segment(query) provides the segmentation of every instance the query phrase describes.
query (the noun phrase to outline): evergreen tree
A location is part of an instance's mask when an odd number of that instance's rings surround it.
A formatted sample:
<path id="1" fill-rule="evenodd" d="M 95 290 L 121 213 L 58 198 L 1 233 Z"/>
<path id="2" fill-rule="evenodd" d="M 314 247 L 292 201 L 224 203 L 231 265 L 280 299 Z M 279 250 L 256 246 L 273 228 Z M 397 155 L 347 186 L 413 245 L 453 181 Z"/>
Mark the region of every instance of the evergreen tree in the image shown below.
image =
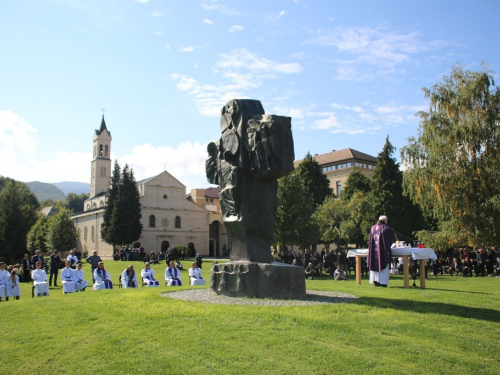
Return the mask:
<path id="1" fill-rule="evenodd" d="M 27 248 L 27 235 L 31 227 L 37 221 L 37 215 L 36 211 L 39 207 L 39 203 L 34 195 L 24 183 L 9 179 L 2 178 L 0 181 L 1 192 L 0 190 L 0 257 L 4 257 L 11 262 L 21 259 Z"/>
<path id="2" fill-rule="evenodd" d="M 104 241 L 109 244 L 116 245 L 120 242 L 116 242 L 115 235 L 115 231 L 113 219 L 113 212 L 115 208 L 116 203 L 118 194 L 118 189 L 121 182 L 120 173 L 121 169 L 116 159 L 114 165 L 113 171 L 111 179 L 111 185 L 110 189 L 106 192 L 106 204 L 103 216 L 103 221 L 101 225 L 101 236 Z"/>
<path id="3" fill-rule="evenodd" d="M 387 215 L 391 226 L 400 240 L 410 241 L 413 240 L 413 231 L 423 228 L 422 217 L 420 209 L 412 203 L 408 196 L 403 194 L 403 173 L 400 171 L 399 164 L 392 156 L 396 148 L 389 141 L 389 137 L 387 137 L 383 149 L 379 154 L 377 158 L 377 165 L 375 169 L 372 181 L 372 188 L 370 193 L 371 203 L 375 217 L 371 218 L 374 224 L 379 216 L 383 214 Z"/>
<path id="4" fill-rule="evenodd" d="M 318 230 L 313 219 L 314 205 L 312 197 L 309 193 L 303 182 L 301 177 L 295 171 L 278 180 L 278 196 L 279 202 L 277 210 L 275 236 L 275 244 L 281 245 L 308 244 L 316 243 L 318 239 Z"/>
<path id="5" fill-rule="evenodd" d="M 54 250 L 64 251 L 69 250 L 75 247 L 77 239 L 77 234 L 76 229 L 71 219 L 71 211 L 63 208 L 59 213 L 49 218 L 47 225 L 46 243 L 49 250 L 53 251 Z"/>
<path id="6" fill-rule="evenodd" d="M 316 206 L 321 205 L 327 196 L 333 195 L 333 191 L 329 185 L 330 183 L 327 177 L 323 173 L 319 164 L 308 152 L 306 156 L 296 169 L 296 173 L 301 177 L 304 184 L 311 195 Z"/>
<path id="7" fill-rule="evenodd" d="M 33 225 L 28 233 L 27 238 L 27 248 L 32 254 L 36 250 L 40 250 L 43 254 L 48 250 L 46 244 L 47 226 L 48 218 L 44 215 L 40 215 L 38 219 L 34 225 Z"/>
<path id="8" fill-rule="evenodd" d="M 461 65 L 453 66 L 450 76 L 444 76 L 443 80 L 430 88 L 423 88 L 425 96 L 430 102 L 429 111 L 419 112 L 420 121 L 418 138 L 410 138 L 407 145 L 401 152 L 402 161 L 408 169 L 405 174 L 405 187 L 414 201 L 421 206 L 426 215 L 436 220 L 439 231 L 435 236 L 426 236 L 431 247 L 435 243 L 444 243 L 448 245 L 465 245 L 474 246 L 478 244 L 497 245 L 500 241 L 500 133 L 499 129 L 500 107 L 500 89 L 495 85 L 492 72 L 485 67 L 477 72 L 466 70 Z"/>
<path id="9" fill-rule="evenodd" d="M 103 223 L 101 227 L 102 238 L 108 243 L 114 246 L 118 245 L 129 244 L 138 239 L 142 233 L 141 212 L 140 198 L 133 172 L 126 164 L 120 176 L 120 167 L 116 161 L 111 182 L 111 188 L 107 194 L 107 205 L 105 209 Z"/>
<path id="10" fill-rule="evenodd" d="M 348 201 L 357 192 L 362 192 L 367 193 L 371 191 L 371 180 L 364 174 L 358 171 L 353 171 L 349 176 L 347 180 L 344 188 L 341 194 L 341 199 Z"/>

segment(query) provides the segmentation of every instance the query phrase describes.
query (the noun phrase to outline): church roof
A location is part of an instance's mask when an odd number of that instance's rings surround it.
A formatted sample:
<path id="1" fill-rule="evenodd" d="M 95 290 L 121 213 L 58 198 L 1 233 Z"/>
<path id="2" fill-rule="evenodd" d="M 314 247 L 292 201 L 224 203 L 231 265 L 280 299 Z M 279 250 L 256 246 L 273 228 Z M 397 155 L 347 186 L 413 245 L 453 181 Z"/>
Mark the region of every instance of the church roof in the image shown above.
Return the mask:
<path id="1" fill-rule="evenodd" d="M 111 134 L 107 128 L 106 125 L 104 117 L 104 115 L 103 115 L 100 128 L 98 131 L 96 128 L 95 132 L 97 136 L 98 135 L 102 134 L 102 133 L 105 129 L 106 131 L 111 137 Z"/>
<path id="2" fill-rule="evenodd" d="M 205 197 L 208 198 L 219 198 L 219 188 L 211 187 L 206 189 L 205 190 Z"/>
<path id="3" fill-rule="evenodd" d="M 353 160 L 353 159 L 358 160 L 366 161 L 372 163 L 377 163 L 377 158 L 359 151 L 349 148 L 344 149 L 331 151 L 333 152 L 318 155 L 314 155 L 313 158 L 317 161 L 320 166 L 332 164 L 344 161 Z M 295 168 L 304 160 L 302 159 L 294 162 Z"/>
<path id="4" fill-rule="evenodd" d="M 214 198 L 218 199 L 219 197 L 219 188 L 213 187 L 209 187 L 211 188 L 204 189 L 205 197 L 206 198 Z M 186 199 L 192 199 L 192 195 L 191 192 L 187 194 L 186 195 Z"/>

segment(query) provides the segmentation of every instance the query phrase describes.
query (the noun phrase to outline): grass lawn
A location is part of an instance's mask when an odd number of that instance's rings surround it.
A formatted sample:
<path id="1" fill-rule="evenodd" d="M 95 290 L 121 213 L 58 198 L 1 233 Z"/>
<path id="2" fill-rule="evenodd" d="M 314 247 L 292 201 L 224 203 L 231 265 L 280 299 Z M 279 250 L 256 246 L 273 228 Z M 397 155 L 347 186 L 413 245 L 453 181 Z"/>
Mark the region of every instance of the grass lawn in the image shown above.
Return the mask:
<path id="1" fill-rule="evenodd" d="M 189 288 L 168 288 L 163 285 L 165 264 L 153 266 L 161 283 L 159 288 L 118 289 L 95 291 L 88 287 L 86 292 L 64 295 L 61 287 L 51 288 L 49 297 L 31 299 L 31 284 L 22 284 L 21 300 L 0 303 L 0 316 L 2 373 L 43 374 L 241 374 L 387 374 L 465 374 L 469 373 L 500 374 L 500 278 L 464 278 L 445 276 L 426 281 L 427 289 L 404 289 L 402 276 L 391 277 L 390 288 L 374 288 L 364 278 L 362 286 L 356 286 L 353 275 L 349 281 L 342 282 L 329 279 L 307 281 L 307 289 L 344 292 L 360 297 L 353 303 L 329 304 L 309 306 L 255 306 L 207 304 L 177 300 L 161 297 L 160 293 Z M 115 284 L 128 263 L 107 261 L 106 266 Z M 204 277 L 208 279 L 211 262 L 203 262 Z M 86 276 L 91 283 L 90 266 L 84 265 Z M 188 285 L 188 271 L 183 271 L 183 282 Z M 140 273 L 142 263 L 132 262 Z M 183 261 L 185 268 L 190 266 L 191 261 Z"/>

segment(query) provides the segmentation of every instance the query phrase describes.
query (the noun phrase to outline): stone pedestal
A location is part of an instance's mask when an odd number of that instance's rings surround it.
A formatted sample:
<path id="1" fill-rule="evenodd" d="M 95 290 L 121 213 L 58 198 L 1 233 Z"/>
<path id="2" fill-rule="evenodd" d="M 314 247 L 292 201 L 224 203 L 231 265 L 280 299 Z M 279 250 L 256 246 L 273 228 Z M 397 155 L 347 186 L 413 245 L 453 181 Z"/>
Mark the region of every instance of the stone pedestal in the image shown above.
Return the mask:
<path id="1" fill-rule="evenodd" d="M 214 264 L 211 271 L 210 284 L 211 290 L 218 294 L 235 297 L 293 299 L 305 298 L 306 294 L 304 268 L 276 262 L 268 263 L 246 262 L 237 262 Z"/>

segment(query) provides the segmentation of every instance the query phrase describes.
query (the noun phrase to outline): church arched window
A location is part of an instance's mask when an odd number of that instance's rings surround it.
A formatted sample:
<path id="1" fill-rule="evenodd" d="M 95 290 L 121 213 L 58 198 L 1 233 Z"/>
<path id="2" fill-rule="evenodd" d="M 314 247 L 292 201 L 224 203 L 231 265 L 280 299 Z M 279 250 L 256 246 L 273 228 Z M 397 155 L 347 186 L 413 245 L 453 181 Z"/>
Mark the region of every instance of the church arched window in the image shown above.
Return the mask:
<path id="1" fill-rule="evenodd" d="M 105 147 L 104 156 L 107 157 L 108 155 L 108 145 L 105 145 Z"/>
<path id="2" fill-rule="evenodd" d="M 99 156 L 103 156 L 104 154 L 103 147 L 102 143 L 99 147 Z"/>
<path id="3" fill-rule="evenodd" d="M 93 243 L 94 241 L 94 236 L 95 230 L 94 225 L 92 225 L 91 230 L 91 239 Z"/>
<path id="4" fill-rule="evenodd" d="M 155 217 L 154 215 L 150 215 L 149 220 L 149 227 L 154 228 L 155 226 Z"/>
<path id="5" fill-rule="evenodd" d="M 181 228 L 181 220 L 180 216 L 176 216 L 175 221 L 175 228 Z"/>
<path id="6" fill-rule="evenodd" d="M 104 204 L 104 200 L 100 200 L 99 205 L 100 207 L 104 207 L 105 203 Z"/>
<path id="7" fill-rule="evenodd" d="M 88 233 L 88 229 L 85 225 L 84 230 L 84 241 L 87 241 Z"/>

